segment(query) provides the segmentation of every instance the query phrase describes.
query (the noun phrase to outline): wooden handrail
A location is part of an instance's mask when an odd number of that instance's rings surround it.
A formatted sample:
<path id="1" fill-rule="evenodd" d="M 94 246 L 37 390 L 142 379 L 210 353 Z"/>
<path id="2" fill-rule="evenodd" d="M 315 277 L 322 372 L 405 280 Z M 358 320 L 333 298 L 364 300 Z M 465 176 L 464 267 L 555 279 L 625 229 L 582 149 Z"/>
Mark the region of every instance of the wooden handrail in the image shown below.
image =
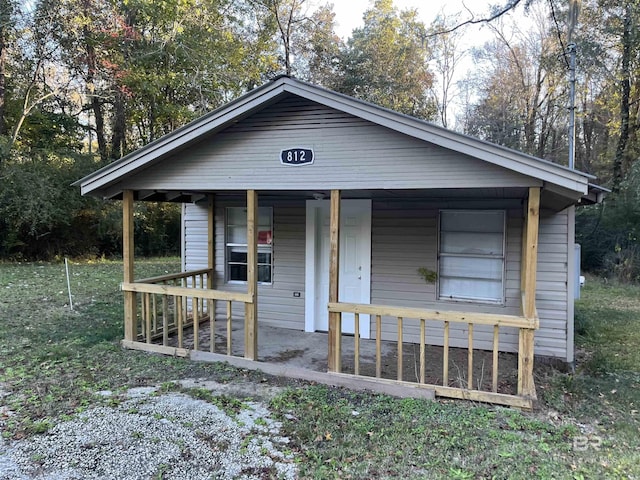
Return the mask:
<path id="1" fill-rule="evenodd" d="M 205 268 L 207 269 L 202 269 L 165 275 L 137 280 L 133 283 L 149 284 L 153 284 L 171 280 L 186 278 L 195 275 L 206 274 L 211 273 L 211 269 Z"/>
<path id="2" fill-rule="evenodd" d="M 469 324 L 468 323 L 488 325 L 497 325 L 503 327 L 513 327 L 520 328 L 537 329 L 539 325 L 537 318 L 529 319 L 520 316 L 453 311 L 445 311 L 415 308 L 336 302 L 328 302 L 328 312 L 354 313 L 409 318 L 446 321 Z"/>
<path id="3" fill-rule="evenodd" d="M 161 285 L 142 283 L 121 283 L 121 290 L 127 292 L 151 293 L 154 294 L 171 295 L 181 297 L 193 297 L 211 300 L 238 301 L 238 302 L 253 303 L 253 296 L 246 293 L 203 289 L 187 287 L 180 287 L 168 285 Z"/>

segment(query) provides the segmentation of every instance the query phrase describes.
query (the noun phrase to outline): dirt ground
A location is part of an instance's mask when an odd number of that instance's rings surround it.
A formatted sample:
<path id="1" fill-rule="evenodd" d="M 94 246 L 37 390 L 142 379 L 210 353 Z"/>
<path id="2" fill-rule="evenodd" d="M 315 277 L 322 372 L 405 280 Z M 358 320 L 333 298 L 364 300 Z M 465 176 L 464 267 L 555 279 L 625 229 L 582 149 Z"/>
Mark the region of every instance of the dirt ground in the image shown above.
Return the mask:
<path id="1" fill-rule="evenodd" d="M 308 333 L 260 325 L 259 330 L 258 352 L 260 361 L 298 366 L 317 371 L 327 371 L 327 346 L 328 342 L 326 333 Z M 473 389 L 491 392 L 493 365 L 492 352 L 474 349 L 472 379 Z M 515 394 L 517 386 L 517 354 L 500 352 L 498 358 L 498 393 Z M 468 349 L 449 347 L 449 377 L 448 386 L 468 388 Z M 427 345 L 425 355 L 425 384 L 443 385 L 443 347 Z M 402 380 L 410 382 L 419 382 L 420 372 L 420 348 L 418 344 L 404 342 L 403 347 Z M 398 355 L 397 342 L 382 341 L 382 379 L 398 379 Z M 361 340 L 360 352 L 360 375 L 375 377 L 375 340 Z M 354 340 L 352 335 L 343 335 L 342 373 L 354 373 Z M 240 322 L 234 322 L 232 333 L 232 355 L 242 357 L 244 350 L 244 329 Z M 226 328 L 223 324 L 216 328 L 214 352 L 226 354 L 227 349 Z M 199 330 L 199 351 L 210 351 L 210 330 L 208 324 L 203 323 Z M 185 329 L 183 348 L 193 349 L 193 329 Z M 178 347 L 177 336 L 170 337 L 169 345 Z"/>

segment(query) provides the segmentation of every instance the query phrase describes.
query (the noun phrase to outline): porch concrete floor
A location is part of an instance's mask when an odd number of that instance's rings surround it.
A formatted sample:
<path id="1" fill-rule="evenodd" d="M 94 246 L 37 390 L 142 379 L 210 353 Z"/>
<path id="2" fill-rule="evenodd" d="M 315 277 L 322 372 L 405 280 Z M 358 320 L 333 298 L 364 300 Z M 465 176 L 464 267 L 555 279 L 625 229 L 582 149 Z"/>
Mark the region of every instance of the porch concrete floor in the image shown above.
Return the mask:
<path id="1" fill-rule="evenodd" d="M 258 361 L 278 364 L 321 372 L 327 372 L 328 334 L 320 332 L 309 333 L 297 330 L 285 329 L 262 324 L 258 329 Z M 480 350 L 473 350 L 473 388 L 491 392 L 492 384 L 492 352 Z M 517 387 L 517 354 L 499 352 L 498 393 L 515 394 Z M 468 349 L 449 347 L 449 386 L 468 388 Z M 418 344 L 403 342 L 402 380 L 413 382 L 419 382 L 420 364 L 419 356 L 420 348 Z M 427 345 L 425 356 L 427 384 L 442 385 L 443 371 L 443 347 Z M 381 341 L 382 365 L 382 378 L 397 379 L 398 365 L 398 354 L 397 342 Z M 374 339 L 360 339 L 360 375 L 371 377 L 375 377 L 376 353 L 376 344 Z M 354 336 L 345 334 L 342 338 L 342 373 L 354 373 Z M 232 355 L 242 357 L 244 353 L 244 327 L 242 322 L 234 322 L 232 328 Z M 227 354 L 226 327 L 223 322 L 217 322 L 215 340 L 215 353 Z M 199 330 L 199 351 L 210 352 L 210 333 L 208 323 L 202 323 Z M 194 349 L 193 338 L 193 329 L 185 329 L 183 348 Z M 177 335 L 172 335 L 169 340 L 169 346 L 178 347 Z"/>

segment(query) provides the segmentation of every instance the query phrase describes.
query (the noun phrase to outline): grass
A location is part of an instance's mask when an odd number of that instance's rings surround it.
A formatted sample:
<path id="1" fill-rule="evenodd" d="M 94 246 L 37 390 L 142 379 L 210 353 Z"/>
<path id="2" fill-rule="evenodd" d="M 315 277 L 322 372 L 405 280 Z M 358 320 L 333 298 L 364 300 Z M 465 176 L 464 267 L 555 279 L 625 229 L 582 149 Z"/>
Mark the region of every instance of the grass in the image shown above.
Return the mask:
<path id="1" fill-rule="evenodd" d="M 101 399 L 97 392 L 104 390 L 120 391 L 131 387 L 153 385 L 189 377 L 206 377 L 222 381 L 248 375 L 224 364 L 193 363 L 183 359 L 138 353 L 121 349 L 118 343 L 122 336 L 122 297 L 118 287 L 122 273 L 122 262 L 103 261 L 95 263 L 79 263 L 70 265 L 72 293 L 75 299 L 73 312 L 69 310 L 64 264 L 0 264 L 0 387 L 8 393 L 2 400 L 14 414 L 0 420 L 3 437 L 19 438 L 45 431 L 58 419 L 67 417 L 101 401 L 114 402 L 117 398 Z M 139 278 L 179 271 L 179 260 L 137 261 L 136 272 Z"/>
<path id="2" fill-rule="evenodd" d="M 532 413 L 464 402 L 403 399 L 280 380 L 218 364 L 194 363 L 181 359 L 123 350 L 118 346 L 122 330 L 122 297 L 118 290 L 122 266 L 120 262 L 72 263 L 71 268 L 75 312 L 69 312 L 63 264 L 0 264 L 0 397 L 13 414 L 0 416 L 3 436 L 16 439 L 43 433 L 57 423 L 95 404 L 118 404 L 118 392 L 134 386 L 160 385 L 160 392 L 180 389 L 174 382 L 182 378 L 201 377 L 226 382 L 253 380 L 291 386 L 271 401 L 270 408 L 281 421 L 300 470 L 300 478 L 568 478 L 640 478 L 640 327 L 640 288 L 605 283 L 591 277 L 576 308 L 576 339 L 579 362 L 574 373 L 563 373 L 542 365 L 536 367 L 539 408 Z M 146 277 L 179 270 L 178 259 L 137 262 L 137 277 Z M 232 413 L 242 408 L 242 400 L 193 388 L 187 393 L 215 404 Z M 102 390 L 113 390 L 114 396 L 97 395 Z"/>

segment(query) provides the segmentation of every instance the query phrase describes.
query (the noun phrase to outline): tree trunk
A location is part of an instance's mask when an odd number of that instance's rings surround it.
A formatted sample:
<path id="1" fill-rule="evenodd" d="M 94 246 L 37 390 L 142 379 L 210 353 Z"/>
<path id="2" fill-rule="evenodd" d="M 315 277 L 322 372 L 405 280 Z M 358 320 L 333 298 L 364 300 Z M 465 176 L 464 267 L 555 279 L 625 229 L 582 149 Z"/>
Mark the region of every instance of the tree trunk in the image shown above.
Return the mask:
<path id="1" fill-rule="evenodd" d="M 0 135 L 7 135 L 7 127 L 5 115 L 6 78 L 7 46 L 7 38 L 9 35 L 9 26 L 11 18 L 12 8 L 11 2 L 8 0 L 0 0 Z"/>
<path id="2" fill-rule="evenodd" d="M 614 159 L 613 170 L 612 188 L 614 192 L 619 190 L 623 177 L 623 166 L 629 138 L 630 100 L 631 91 L 630 68 L 632 41 L 631 35 L 632 23 L 632 6 L 628 3 L 625 9 L 624 27 L 622 41 L 623 50 L 622 55 L 620 115 L 620 133 Z"/>
<path id="3" fill-rule="evenodd" d="M 113 130 L 111 146 L 111 159 L 117 159 L 123 156 L 126 149 L 125 138 L 126 121 L 125 114 L 125 107 L 124 96 L 121 91 L 117 91 L 115 95 L 114 110 Z"/>
<path id="4" fill-rule="evenodd" d="M 95 48 L 93 43 L 93 39 L 88 27 L 84 25 L 83 30 L 83 40 L 85 45 L 86 53 L 87 76 L 86 81 L 88 92 L 91 97 L 90 105 L 95 119 L 95 129 L 99 155 L 102 163 L 106 164 L 108 160 L 107 144 L 104 129 L 104 116 L 101 102 L 95 91 L 95 77 L 97 70 L 97 62 Z M 90 5 L 88 0 L 83 1 L 84 14 L 90 19 Z"/>
<path id="5" fill-rule="evenodd" d="M 109 157 L 107 150 L 107 141 L 104 135 L 104 114 L 102 111 L 102 103 L 93 89 L 88 92 L 91 96 L 91 109 L 96 122 L 96 138 L 98 141 L 98 150 L 102 163 L 106 163 Z M 94 83 L 96 71 L 96 51 L 91 41 L 88 30 L 85 26 L 84 31 L 84 36 L 85 46 L 87 50 L 87 84 L 91 89 L 96 88 Z"/>

